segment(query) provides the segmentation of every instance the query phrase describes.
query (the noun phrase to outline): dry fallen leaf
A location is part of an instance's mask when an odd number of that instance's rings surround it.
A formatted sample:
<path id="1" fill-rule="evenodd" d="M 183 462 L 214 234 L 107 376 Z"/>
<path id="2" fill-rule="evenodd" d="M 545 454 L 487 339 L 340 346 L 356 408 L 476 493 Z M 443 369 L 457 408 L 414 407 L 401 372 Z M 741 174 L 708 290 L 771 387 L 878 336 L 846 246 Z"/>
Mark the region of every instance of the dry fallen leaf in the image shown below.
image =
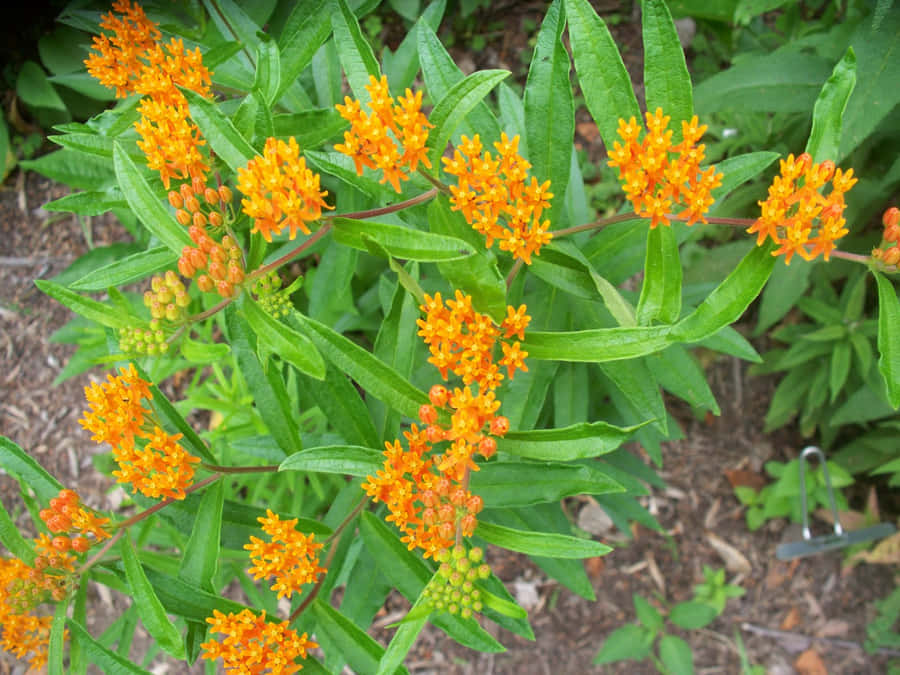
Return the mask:
<path id="1" fill-rule="evenodd" d="M 725 563 L 727 571 L 744 574 L 750 574 L 752 570 L 749 560 L 736 548 L 718 536 L 711 532 L 706 532 L 706 539 Z"/>
<path id="2" fill-rule="evenodd" d="M 586 570 L 589 576 L 593 579 L 600 577 L 605 568 L 605 561 L 603 557 L 598 556 L 586 559 L 585 564 Z"/>
<path id="3" fill-rule="evenodd" d="M 579 511 L 577 519 L 577 526 L 595 536 L 602 536 L 606 535 L 613 529 L 614 525 L 612 520 L 606 512 L 597 502 L 593 500 L 589 502 Z"/>
<path id="4" fill-rule="evenodd" d="M 597 126 L 594 122 L 581 122 L 576 124 L 577 133 L 590 143 L 593 143 L 595 139 L 599 136 L 599 130 Z"/>
<path id="5" fill-rule="evenodd" d="M 828 675 L 824 664 L 821 658 L 815 650 L 811 648 L 801 653 L 793 664 L 799 675 Z"/>
<path id="6" fill-rule="evenodd" d="M 801 619 L 799 611 L 797 607 L 792 607 L 780 624 L 780 629 L 788 631 L 792 630 L 799 624 Z"/>
<path id="7" fill-rule="evenodd" d="M 815 633 L 819 637 L 844 637 L 848 634 L 850 626 L 848 621 L 836 619 L 830 619 Z"/>
<path id="8" fill-rule="evenodd" d="M 725 469 L 723 473 L 733 488 L 741 486 L 744 487 L 749 487 L 757 491 L 761 489 L 766 485 L 766 481 L 762 476 L 755 472 L 743 469 L 733 469 L 735 470 Z"/>
<path id="9" fill-rule="evenodd" d="M 900 532 L 898 532 L 884 539 L 874 546 L 871 551 L 862 551 L 852 556 L 848 562 L 853 563 L 857 563 L 861 561 L 880 564 L 900 564 Z"/>

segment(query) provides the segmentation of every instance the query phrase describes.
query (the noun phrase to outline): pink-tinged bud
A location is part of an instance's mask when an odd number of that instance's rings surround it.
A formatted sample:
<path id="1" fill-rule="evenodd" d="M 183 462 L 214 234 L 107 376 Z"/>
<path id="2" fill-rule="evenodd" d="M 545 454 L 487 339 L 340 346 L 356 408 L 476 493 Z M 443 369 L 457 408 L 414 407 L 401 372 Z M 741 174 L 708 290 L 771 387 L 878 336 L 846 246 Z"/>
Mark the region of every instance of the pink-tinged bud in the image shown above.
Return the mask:
<path id="1" fill-rule="evenodd" d="M 429 392 L 429 398 L 432 404 L 437 407 L 442 407 L 446 404 L 449 397 L 448 389 L 441 385 L 433 385 Z"/>
<path id="2" fill-rule="evenodd" d="M 188 196 L 190 197 L 185 198 L 185 208 L 192 213 L 196 213 L 200 209 L 200 205 L 198 199 L 193 195 Z"/>
<path id="3" fill-rule="evenodd" d="M 221 185 L 218 190 L 221 201 L 226 204 L 230 204 L 233 198 L 233 194 L 230 188 L 224 185 Z"/>
<path id="4" fill-rule="evenodd" d="M 900 262 L 900 246 L 896 245 L 887 249 L 884 253 L 882 260 L 884 264 L 893 266 Z"/>
<path id="5" fill-rule="evenodd" d="M 498 416 L 492 420 L 490 427 L 491 434 L 502 437 L 509 431 L 510 425 L 508 418 L 502 416 Z"/>
<path id="6" fill-rule="evenodd" d="M 884 212 L 883 217 L 883 223 L 886 228 L 900 224 L 900 210 L 896 207 L 891 207 Z"/>
<path id="7" fill-rule="evenodd" d="M 192 221 L 194 226 L 202 227 L 206 225 L 207 219 L 205 215 L 202 212 L 198 211 L 193 214 Z"/>
<path id="8" fill-rule="evenodd" d="M 192 190 L 195 195 L 202 194 L 206 188 L 205 182 L 203 178 L 199 176 L 193 176 L 191 186 Z"/>
<path id="9" fill-rule="evenodd" d="M 181 185 L 179 189 L 181 195 L 184 200 L 187 200 L 188 198 L 193 196 L 192 190 L 189 184 L 186 183 Z"/>
<path id="10" fill-rule="evenodd" d="M 213 204 L 219 201 L 219 196 L 217 191 L 214 188 L 208 187 L 204 191 L 204 197 L 205 201 L 209 204 Z"/>
<path id="11" fill-rule="evenodd" d="M 244 278 L 244 272 L 238 265 L 232 264 L 228 266 L 227 279 L 230 283 L 235 284 L 239 284 L 243 282 Z"/>
<path id="12" fill-rule="evenodd" d="M 208 275 L 204 274 L 197 278 L 197 284 L 201 291 L 206 292 L 210 292 L 214 289 L 215 285 L 212 279 Z"/>
<path id="13" fill-rule="evenodd" d="M 177 222 L 183 226 L 188 226 L 192 223 L 191 215 L 186 211 L 182 209 L 177 210 L 175 215 Z"/>
<path id="14" fill-rule="evenodd" d="M 436 423 L 438 417 L 437 412 L 433 406 L 428 404 L 423 404 L 419 409 L 419 417 L 422 422 L 427 425 L 432 425 Z"/>
<path id="15" fill-rule="evenodd" d="M 224 298 L 232 297 L 234 294 L 234 289 L 232 285 L 228 281 L 222 280 L 216 282 L 216 289 L 220 296 Z"/>
<path id="16" fill-rule="evenodd" d="M 209 264 L 209 274 L 214 280 L 219 281 L 224 280 L 226 275 L 226 269 L 223 264 L 219 262 L 214 261 Z"/>
<path id="17" fill-rule="evenodd" d="M 479 442 L 478 447 L 479 452 L 486 458 L 492 457 L 496 452 L 497 448 L 497 444 L 495 439 L 489 437 L 485 437 Z"/>
<path id="18" fill-rule="evenodd" d="M 208 260 L 206 254 L 198 248 L 195 248 L 190 251 L 189 258 L 192 266 L 198 271 L 206 268 Z"/>
<path id="19" fill-rule="evenodd" d="M 168 200 L 171 206 L 176 209 L 181 209 L 183 206 L 183 199 L 180 194 L 176 191 L 170 191 L 168 194 Z"/>
<path id="20" fill-rule="evenodd" d="M 209 215 L 209 222 L 212 227 L 221 227 L 224 223 L 224 219 L 222 215 L 217 211 L 212 211 Z"/>

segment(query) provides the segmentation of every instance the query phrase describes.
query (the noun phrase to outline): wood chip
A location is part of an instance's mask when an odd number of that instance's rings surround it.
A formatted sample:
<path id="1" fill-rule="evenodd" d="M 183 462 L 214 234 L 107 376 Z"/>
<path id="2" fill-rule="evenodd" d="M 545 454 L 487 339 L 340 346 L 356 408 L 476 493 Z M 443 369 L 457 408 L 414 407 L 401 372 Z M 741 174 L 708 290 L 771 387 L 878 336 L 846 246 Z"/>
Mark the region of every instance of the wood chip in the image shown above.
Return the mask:
<path id="1" fill-rule="evenodd" d="M 821 658 L 814 649 L 807 649 L 796 659 L 793 665 L 799 675 L 828 675 L 827 670 Z"/>
<path id="2" fill-rule="evenodd" d="M 850 627 L 849 622 L 837 619 L 830 619 L 820 628 L 816 632 L 816 636 L 826 638 L 833 637 L 847 637 Z"/>
<path id="3" fill-rule="evenodd" d="M 801 616 L 798 608 L 794 605 L 788 612 L 780 625 L 780 629 L 783 630 L 790 631 L 800 624 L 801 620 Z"/>
<path id="4" fill-rule="evenodd" d="M 649 555 L 647 559 L 648 565 L 648 570 L 652 579 L 664 596 L 666 593 L 666 586 L 664 578 L 653 556 Z"/>
<path id="5" fill-rule="evenodd" d="M 707 540 L 725 564 L 728 571 L 736 573 L 747 574 L 751 573 L 752 567 L 748 559 L 736 548 L 710 531 L 706 535 Z"/>

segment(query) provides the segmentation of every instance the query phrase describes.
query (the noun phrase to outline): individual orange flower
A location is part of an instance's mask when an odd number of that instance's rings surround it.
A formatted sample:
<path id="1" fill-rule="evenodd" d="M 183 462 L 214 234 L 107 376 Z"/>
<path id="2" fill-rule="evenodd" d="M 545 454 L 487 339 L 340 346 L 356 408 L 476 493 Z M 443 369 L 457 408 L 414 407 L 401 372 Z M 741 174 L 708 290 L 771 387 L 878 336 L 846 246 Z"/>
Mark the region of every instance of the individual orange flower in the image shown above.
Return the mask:
<path id="1" fill-rule="evenodd" d="M 235 675 L 255 675 L 265 673 L 273 675 L 289 675 L 302 669 L 302 665 L 295 662 L 300 658 L 306 658 L 308 650 L 317 647 L 317 643 L 309 640 L 306 632 L 301 635 L 289 627 L 288 621 L 277 623 L 266 621 L 265 611 L 258 615 L 247 608 L 240 612 L 227 614 L 214 610 L 212 617 L 207 618 L 212 633 L 219 633 L 225 637 L 220 640 L 211 639 L 202 645 L 204 659 L 212 661 L 221 658 L 226 671 Z"/>
<path id="2" fill-rule="evenodd" d="M 527 183 L 527 172 L 532 166 L 518 154 L 518 135 L 511 139 L 503 132 L 500 142 L 495 142 L 496 158 L 489 152 L 482 153 L 483 146 L 477 133 L 471 140 L 464 135 L 452 158 L 442 158 L 445 172 L 458 178 L 458 185 L 450 187 L 452 208 L 461 212 L 469 224 L 486 238 L 486 247 L 491 248 L 495 239 L 499 241 L 499 248 L 530 264 L 532 254 L 538 255 L 541 247 L 552 240 L 549 220 L 540 221 L 543 210 L 549 208 L 553 194 L 549 192 L 550 182 L 541 183 L 534 177 Z"/>
<path id="3" fill-rule="evenodd" d="M 789 264 L 793 255 L 797 254 L 806 260 L 811 260 L 822 254 L 827 261 L 836 241 L 847 233 L 843 212 L 846 207 L 844 195 L 857 181 L 851 169 L 844 173 L 829 160 L 816 165 L 807 152 L 795 159 L 792 154 L 780 162 L 780 174 L 774 178 L 765 201 L 759 202 L 762 216 L 746 231 L 758 234 L 757 245 L 761 245 L 767 237 L 780 246 L 772 255 L 785 255 L 785 263 Z M 827 196 L 819 192 L 830 180 L 832 188 Z"/>
<path id="4" fill-rule="evenodd" d="M 654 114 L 645 113 L 647 131 L 639 143 L 642 129 L 634 117 L 619 120 L 618 134 L 625 144 L 615 140 L 613 150 L 609 152 L 609 165 L 618 168 L 626 196 L 639 216 L 651 219 L 651 228 L 670 224 L 668 214 L 675 203 L 686 207 L 680 215 L 690 226 L 698 221 L 706 223 L 705 215 L 714 200 L 709 193 L 721 184 L 722 174 L 716 172 L 714 166 L 702 171 L 699 167 L 705 156 L 705 144 L 696 145 L 707 127 L 699 124 L 696 115 L 688 122 L 682 120 L 682 141 L 676 145 L 672 143 L 673 132 L 668 129 L 670 119 L 658 107 Z"/>
<path id="5" fill-rule="evenodd" d="M 113 472 L 119 483 L 132 483 L 133 489 L 151 498 L 163 497 L 184 500 L 186 488 L 192 483 L 194 472 L 193 464 L 201 461 L 187 452 L 177 443 L 182 434 L 171 435 L 148 420 L 150 410 L 143 407 L 142 400 L 152 400 L 151 386 L 138 375 L 133 365 L 122 368 L 119 376 L 108 375 L 108 382 L 100 384 L 95 383 L 84 389 L 91 409 L 79 422 L 94 434 L 93 439 L 99 443 L 106 442 L 112 446 L 112 453 L 120 468 Z"/>
<path id="6" fill-rule="evenodd" d="M 401 180 L 409 180 L 409 172 L 415 171 L 419 163 L 430 168 L 426 145 L 429 128 L 433 126 L 421 112 L 422 92 L 413 93 L 407 88 L 404 96 L 390 97 L 387 79 L 384 75 L 380 79 L 370 76 L 369 84 L 365 88 L 371 97 L 368 106 L 370 113 L 363 111 L 360 102 L 346 97 L 343 105 L 337 103 L 336 108 L 343 118 L 351 123 L 351 128 L 344 133 L 344 143 L 335 145 L 335 149 L 352 158 L 358 174 L 362 175 L 363 167 L 383 171 L 382 183 L 389 182 L 399 194 Z"/>
<path id="7" fill-rule="evenodd" d="M 252 159 L 245 169 L 238 168 L 238 188 L 247 198 L 242 200 L 243 212 L 255 220 L 252 232 L 261 232 L 266 241 L 271 241 L 272 233 L 278 234 L 286 226 L 290 231 L 290 239 L 294 239 L 298 229 L 305 234 L 311 234 L 306 223 L 320 219 L 322 208 L 332 209 L 323 199 L 328 191 L 320 191 L 320 176 L 306 167 L 305 158 L 299 156 L 299 146 L 292 136 L 287 143 L 274 138 L 267 138 L 263 156 Z"/>
<path id="8" fill-rule="evenodd" d="M 265 578 L 274 578 L 275 582 L 270 588 L 278 593 L 278 599 L 284 596 L 291 597 L 294 592 L 299 592 L 303 585 L 315 582 L 318 576 L 327 570 L 319 566 L 319 550 L 323 547 L 322 543 L 314 542 L 314 534 L 307 535 L 296 530 L 298 519 L 282 521 L 279 516 L 267 509 L 267 516 L 258 518 L 263 530 L 272 540 L 267 542 L 251 535 L 250 543 L 243 547 L 249 551 L 253 566 L 247 571 L 256 579 Z"/>

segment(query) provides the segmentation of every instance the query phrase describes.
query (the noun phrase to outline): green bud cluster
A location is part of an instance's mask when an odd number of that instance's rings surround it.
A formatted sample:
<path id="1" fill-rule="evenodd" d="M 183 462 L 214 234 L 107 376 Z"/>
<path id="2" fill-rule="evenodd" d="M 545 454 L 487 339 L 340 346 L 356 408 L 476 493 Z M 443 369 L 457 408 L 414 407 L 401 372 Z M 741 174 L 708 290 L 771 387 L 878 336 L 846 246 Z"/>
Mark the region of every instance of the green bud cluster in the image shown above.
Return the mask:
<path id="1" fill-rule="evenodd" d="M 471 618 L 473 613 L 482 611 L 481 591 L 475 587 L 475 582 L 488 578 L 491 573 L 489 565 L 483 562 L 484 554 L 482 548 L 474 547 L 468 551 L 462 546 L 457 546 L 450 550 L 441 551 L 435 556 L 435 560 L 440 563 L 437 573 L 423 591 L 423 596 L 434 609 L 467 618 Z"/>
<path id="2" fill-rule="evenodd" d="M 144 295 L 144 304 L 150 311 L 151 317 L 155 320 L 166 320 L 170 322 L 176 322 L 184 318 L 186 308 L 190 303 L 190 299 L 182 282 L 172 270 L 168 270 L 164 277 L 154 276 L 151 281 L 151 290 L 146 291 Z"/>
<path id="3" fill-rule="evenodd" d="M 125 354 L 136 354 L 153 356 L 166 353 L 170 347 L 166 340 L 166 335 L 162 329 L 160 320 L 154 319 L 148 324 L 135 324 L 119 329 L 118 333 L 119 341 L 119 347 Z"/>
<path id="4" fill-rule="evenodd" d="M 287 316 L 292 306 L 290 295 L 299 286 L 300 278 L 287 289 L 280 291 L 282 283 L 280 276 L 273 270 L 262 277 L 255 282 L 253 290 L 257 297 L 258 302 L 261 308 L 276 319 Z"/>

